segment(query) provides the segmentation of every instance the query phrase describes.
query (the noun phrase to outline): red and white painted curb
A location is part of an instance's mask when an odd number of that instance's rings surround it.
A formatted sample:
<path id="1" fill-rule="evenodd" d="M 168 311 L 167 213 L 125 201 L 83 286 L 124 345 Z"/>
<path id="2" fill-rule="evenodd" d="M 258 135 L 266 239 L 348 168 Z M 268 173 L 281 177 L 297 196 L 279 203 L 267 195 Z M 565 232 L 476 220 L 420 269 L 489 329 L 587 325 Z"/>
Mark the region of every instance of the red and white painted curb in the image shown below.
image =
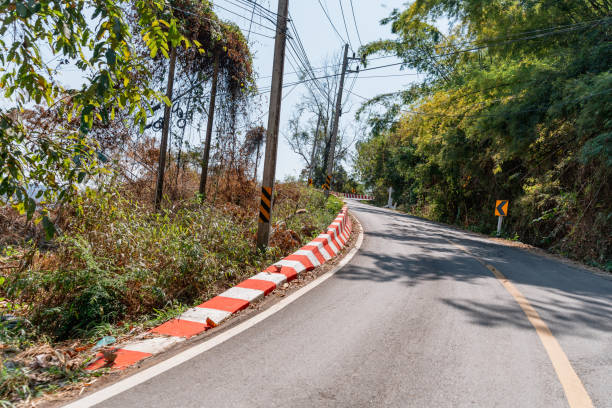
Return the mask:
<path id="1" fill-rule="evenodd" d="M 115 350 L 116 357 L 113 363 L 109 365 L 100 352 L 98 358 L 87 366 L 88 371 L 104 367 L 123 369 L 151 356 L 162 352 L 176 344 L 220 324 L 233 314 L 248 307 L 250 303 L 259 300 L 281 285 L 298 277 L 302 272 L 311 270 L 321 265 L 338 254 L 348 241 L 352 230 L 352 225 L 347 213 L 347 207 L 344 206 L 338 216 L 330 225 L 325 233 L 320 235 L 297 251 L 272 265 L 265 270 L 240 283 L 202 304 L 188 310 L 181 315 L 147 332 L 144 338 L 120 345 Z"/>
<path id="2" fill-rule="evenodd" d="M 345 198 L 357 200 L 361 201 L 361 200 L 365 201 L 369 201 L 374 200 L 374 196 L 359 194 L 344 193 L 340 193 L 341 196 Z"/>

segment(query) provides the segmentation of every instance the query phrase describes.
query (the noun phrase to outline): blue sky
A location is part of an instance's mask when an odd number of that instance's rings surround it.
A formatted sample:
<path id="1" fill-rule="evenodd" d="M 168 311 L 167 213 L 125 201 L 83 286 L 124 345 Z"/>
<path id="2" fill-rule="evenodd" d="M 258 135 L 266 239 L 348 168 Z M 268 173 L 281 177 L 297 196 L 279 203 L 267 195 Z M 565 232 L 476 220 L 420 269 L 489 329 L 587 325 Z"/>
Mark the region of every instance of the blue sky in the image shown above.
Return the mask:
<path id="1" fill-rule="evenodd" d="M 332 27 L 317 0 L 289 0 L 289 11 L 301 39 L 305 50 L 313 67 L 320 67 L 325 64 L 325 59 L 342 52 L 343 43 Z M 378 39 L 391 37 L 390 26 L 380 26 L 380 20 L 389 15 L 394 8 L 403 8 L 405 0 L 389 0 L 385 1 L 367 0 L 352 0 L 357 24 L 362 43 L 366 43 Z M 281 180 L 288 176 L 297 176 L 304 165 L 300 157 L 291 151 L 284 137 L 287 132 L 288 120 L 296 105 L 307 92 L 305 86 L 301 85 L 292 91 L 290 87 L 284 89 L 285 98 L 282 103 L 279 145 L 276 175 Z M 361 73 L 356 81 L 353 92 L 369 99 L 379 94 L 400 90 L 419 77 L 412 72 L 399 70 L 397 66 Z M 255 55 L 255 70 L 260 78 L 257 82 L 260 87 L 269 86 L 272 69 L 274 40 L 257 35 L 250 35 L 251 48 Z M 338 32 L 346 40 L 347 36 L 342 17 L 340 1 L 344 10 L 348 32 L 353 48 L 357 50 L 359 43 L 351 10 L 350 0 L 321 0 Z M 222 18 L 233 21 L 243 28 L 248 28 L 250 21 L 235 14 L 240 14 L 250 18 L 251 14 L 240 6 L 245 3 L 234 0 L 215 0 L 215 11 Z M 345 106 L 352 109 L 341 117 L 341 125 L 350 126 L 354 121 L 354 115 L 363 100 L 353 95 L 345 94 Z M 259 4 L 275 12 L 277 8 L 277 0 L 258 0 Z M 255 114 L 260 116 L 268 111 L 268 94 L 262 98 L 262 105 Z M 393 59 L 385 59 L 378 61 L 371 61 L 369 67 L 391 63 L 398 61 Z M 297 75 L 285 74 L 285 83 L 297 80 Z M 253 25 L 253 30 L 262 33 L 271 33 L 261 26 Z M 285 62 L 285 73 L 294 71 L 293 67 Z M 374 78 L 374 76 L 396 75 L 398 74 L 413 74 L 408 75 Z M 272 26 L 268 21 L 255 19 L 256 22 Z M 267 123 L 267 114 L 263 121 L 264 127 Z M 353 82 L 350 76 L 347 83 Z"/>

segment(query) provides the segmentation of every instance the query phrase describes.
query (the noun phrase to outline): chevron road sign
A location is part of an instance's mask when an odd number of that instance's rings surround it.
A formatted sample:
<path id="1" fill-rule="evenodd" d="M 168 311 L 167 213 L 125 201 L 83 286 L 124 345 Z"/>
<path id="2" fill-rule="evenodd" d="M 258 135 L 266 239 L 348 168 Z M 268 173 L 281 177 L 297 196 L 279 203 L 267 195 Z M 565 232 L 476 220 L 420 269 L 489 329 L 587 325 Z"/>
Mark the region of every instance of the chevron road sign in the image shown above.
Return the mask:
<path id="1" fill-rule="evenodd" d="M 495 210 L 495 215 L 498 216 L 507 216 L 508 210 L 508 200 L 498 200 L 496 201 Z"/>
<path id="2" fill-rule="evenodd" d="M 495 210 L 495 215 L 498 216 L 497 232 L 497 236 L 501 236 L 501 229 L 504 215 L 505 216 L 507 216 L 508 212 L 508 200 L 498 200 L 496 201 Z"/>

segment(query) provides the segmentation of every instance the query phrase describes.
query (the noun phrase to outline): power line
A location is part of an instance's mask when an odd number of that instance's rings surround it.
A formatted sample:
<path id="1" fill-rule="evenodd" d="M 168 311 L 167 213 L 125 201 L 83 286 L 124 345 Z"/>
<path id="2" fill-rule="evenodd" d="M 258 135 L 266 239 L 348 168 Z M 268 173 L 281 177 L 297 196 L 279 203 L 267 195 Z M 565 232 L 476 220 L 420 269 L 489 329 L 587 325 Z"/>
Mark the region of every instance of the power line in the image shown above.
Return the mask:
<path id="1" fill-rule="evenodd" d="M 221 6 L 217 3 L 214 3 L 214 7 L 217 7 L 230 13 L 245 19 L 245 20 L 249 20 L 249 18 L 235 11 L 229 9 L 225 7 Z M 247 9 L 239 4 L 237 4 L 229 0 L 225 0 L 232 5 L 248 12 L 251 12 L 251 10 Z M 268 26 L 261 23 L 254 23 L 269 30 L 273 32 L 276 32 L 275 28 L 271 27 Z M 261 17 L 268 19 L 267 17 L 260 14 L 257 14 Z"/>
<path id="2" fill-rule="evenodd" d="M 318 0 L 318 2 L 326 17 L 332 27 L 334 31 L 340 39 L 342 43 L 346 43 L 348 41 L 345 41 L 336 28 L 329 15 L 327 11 L 324 7 L 320 0 Z"/>
<path id="3" fill-rule="evenodd" d="M 405 73 L 403 74 L 397 74 L 381 75 L 361 76 L 360 75 L 360 79 L 366 79 L 381 78 L 398 77 L 413 76 L 417 76 L 420 74 L 418 73 Z"/>
<path id="4" fill-rule="evenodd" d="M 591 25 L 595 26 L 599 23 L 605 22 L 612 19 L 612 17 L 607 17 L 605 18 L 590 20 L 577 23 L 553 26 L 544 28 L 525 31 L 515 33 L 509 36 L 504 36 L 492 38 L 482 39 L 478 41 L 474 40 L 468 40 L 438 48 L 449 48 L 464 45 L 476 44 L 478 42 L 482 43 L 495 42 L 501 40 L 523 39 L 521 37 L 517 38 L 515 36 L 522 36 L 532 34 L 547 32 L 546 34 L 551 34 L 559 32 L 564 32 L 573 31 Z"/>
<path id="5" fill-rule="evenodd" d="M 353 0 L 350 0 L 350 4 L 353 18 L 353 23 L 354 21 L 355 28 L 360 45 L 360 47 L 363 47 L 363 44 L 361 39 L 360 34 L 358 27 L 358 25 L 356 19 L 353 3 Z"/>
<path id="6" fill-rule="evenodd" d="M 348 42 L 351 49 L 352 50 L 354 51 L 354 49 L 351 42 L 350 37 L 348 30 L 348 26 L 347 26 L 344 12 L 342 4 L 342 0 L 338 0 L 340 6 L 342 18 L 344 24 L 345 30 L 347 37 Z"/>
<path id="7" fill-rule="evenodd" d="M 290 38 L 289 43 L 291 48 L 293 48 L 297 55 L 305 70 L 305 73 L 312 78 L 316 78 L 311 64 L 309 60 L 308 55 L 303 45 L 301 38 L 297 29 L 292 19 L 290 19 L 290 28 L 294 34 L 294 38 Z M 314 79 L 314 85 L 321 93 L 325 100 L 330 98 L 330 97 L 324 86 Z M 293 43 L 294 43 L 295 41 L 295 47 Z"/>
<path id="8" fill-rule="evenodd" d="M 272 10 L 266 8 L 254 0 L 235 0 L 238 1 L 251 5 L 255 5 L 260 11 L 260 12 L 264 12 L 266 13 L 275 19 L 279 17 L 277 13 Z"/>
<path id="9" fill-rule="evenodd" d="M 518 38 L 506 37 L 500 37 L 491 41 L 503 40 L 502 41 L 489 43 L 479 44 L 475 42 L 466 41 L 458 44 L 457 45 L 473 45 L 473 47 L 461 50 L 458 50 L 434 56 L 432 58 L 436 59 L 480 50 L 499 46 L 521 41 L 527 41 L 542 38 L 547 36 L 579 30 L 579 29 L 589 27 L 584 23 L 580 23 L 571 27 L 558 30 L 546 29 L 541 29 L 540 31 L 548 30 L 548 32 Z M 405 61 L 381 66 L 361 69 L 361 71 L 365 71 L 382 68 L 401 65 L 405 64 Z M 446 49 L 455 47 L 456 45 L 448 45 L 446 46 L 437 47 L 437 49 Z M 612 16 L 604 19 L 594 20 L 594 22 L 602 22 L 608 20 L 612 20 Z M 597 24 L 589 23 L 593 26 Z"/>
<path id="10" fill-rule="evenodd" d="M 253 9 L 251 15 L 247 37 L 247 44 L 249 43 L 250 35 L 254 18 L 255 14 L 255 10 L 256 8 L 254 4 Z"/>
<path id="11" fill-rule="evenodd" d="M 353 90 L 352 90 L 347 91 L 351 94 L 360 98 L 367 101 L 371 100 L 373 98 L 367 98 L 355 93 Z"/>
<path id="12" fill-rule="evenodd" d="M 312 71 L 316 72 L 317 71 L 321 71 L 330 68 L 337 68 L 341 66 L 343 64 L 340 63 L 336 64 L 327 65 L 315 68 L 311 68 Z M 390 58 L 399 58 L 393 55 L 391 56 L 382 56 L 370 58 L 367 60 L 371 61 Z M 291 72 L 285 72 L 285 75 L 300 74 L 303 72 L 301 71 L 295 71 Z M 270 74 L 269 76 L 264 76 L 257 78 L 260 79 L 264 79 L 271 78 Z M 366 77 L 360 77 L 363 78 L 368 78 Z"/>
<path id="13" fill-rule="evenodd" d="M 183 13 L 190 15 L 218 24 L 220 20 L 214 20 L 210 18 L 202 16 L 175 6 L 167 4 L 167 8 L 168 7 L 173 10 L 177 10 Z M 268 35 L 253 31 L 250 31 L 254 34 L 271 39 L 274 39 L 274 37 Z M 235 23 L 232 24 L 234 24 L 244 32 L 244 31 L 248 31 L 246 30 Z"/>
<path id="14" fill-rule="evenodd" d="M 295 51 L 294 46 L 289 42 L 290 47 L 287 48 L 289 58 L 288 61 L 294 70 L 298 70 L 297 67 L 304 66 L 304 64 L 297 55 L 297 51 Z M 309 85 L 311 84 L 306 81 L 306 86 L 316 100 L 317 99 L 313 90 Z M 310 74 L 307 70 L 307 68 L 302 68 L 300 71 L 308 76 Z M 318 92 L 322 91 L 317 87 Z M 291 59 L 296 63 L 294 64 Z M 324 93 L 321 94 L 325 97 Z M 316 85 L 316 81 L 315 82 Z"/>

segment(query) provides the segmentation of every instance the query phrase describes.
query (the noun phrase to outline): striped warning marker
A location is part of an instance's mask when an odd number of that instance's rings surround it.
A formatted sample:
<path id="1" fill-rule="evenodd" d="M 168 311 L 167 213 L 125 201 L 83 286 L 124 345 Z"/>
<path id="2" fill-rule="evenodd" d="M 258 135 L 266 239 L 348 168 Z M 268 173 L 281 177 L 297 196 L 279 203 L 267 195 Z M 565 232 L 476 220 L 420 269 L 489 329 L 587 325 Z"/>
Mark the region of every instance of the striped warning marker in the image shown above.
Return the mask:
<path id="1" fill-rule="evenodd" d="M 259 222 L 268 223 L 270 222 L 271 196 L 272 198 L 272 187 L 268 187 L 262 186 L 261 200 L 260 207 Z"/>
<path id="2" fill-rule="evenodd" d="M 330 190 L 331 182 L 331 175 L 327 175 L 326 180 L 326 181 L 322 186 L 323 190 L 325 191 Z"/>

